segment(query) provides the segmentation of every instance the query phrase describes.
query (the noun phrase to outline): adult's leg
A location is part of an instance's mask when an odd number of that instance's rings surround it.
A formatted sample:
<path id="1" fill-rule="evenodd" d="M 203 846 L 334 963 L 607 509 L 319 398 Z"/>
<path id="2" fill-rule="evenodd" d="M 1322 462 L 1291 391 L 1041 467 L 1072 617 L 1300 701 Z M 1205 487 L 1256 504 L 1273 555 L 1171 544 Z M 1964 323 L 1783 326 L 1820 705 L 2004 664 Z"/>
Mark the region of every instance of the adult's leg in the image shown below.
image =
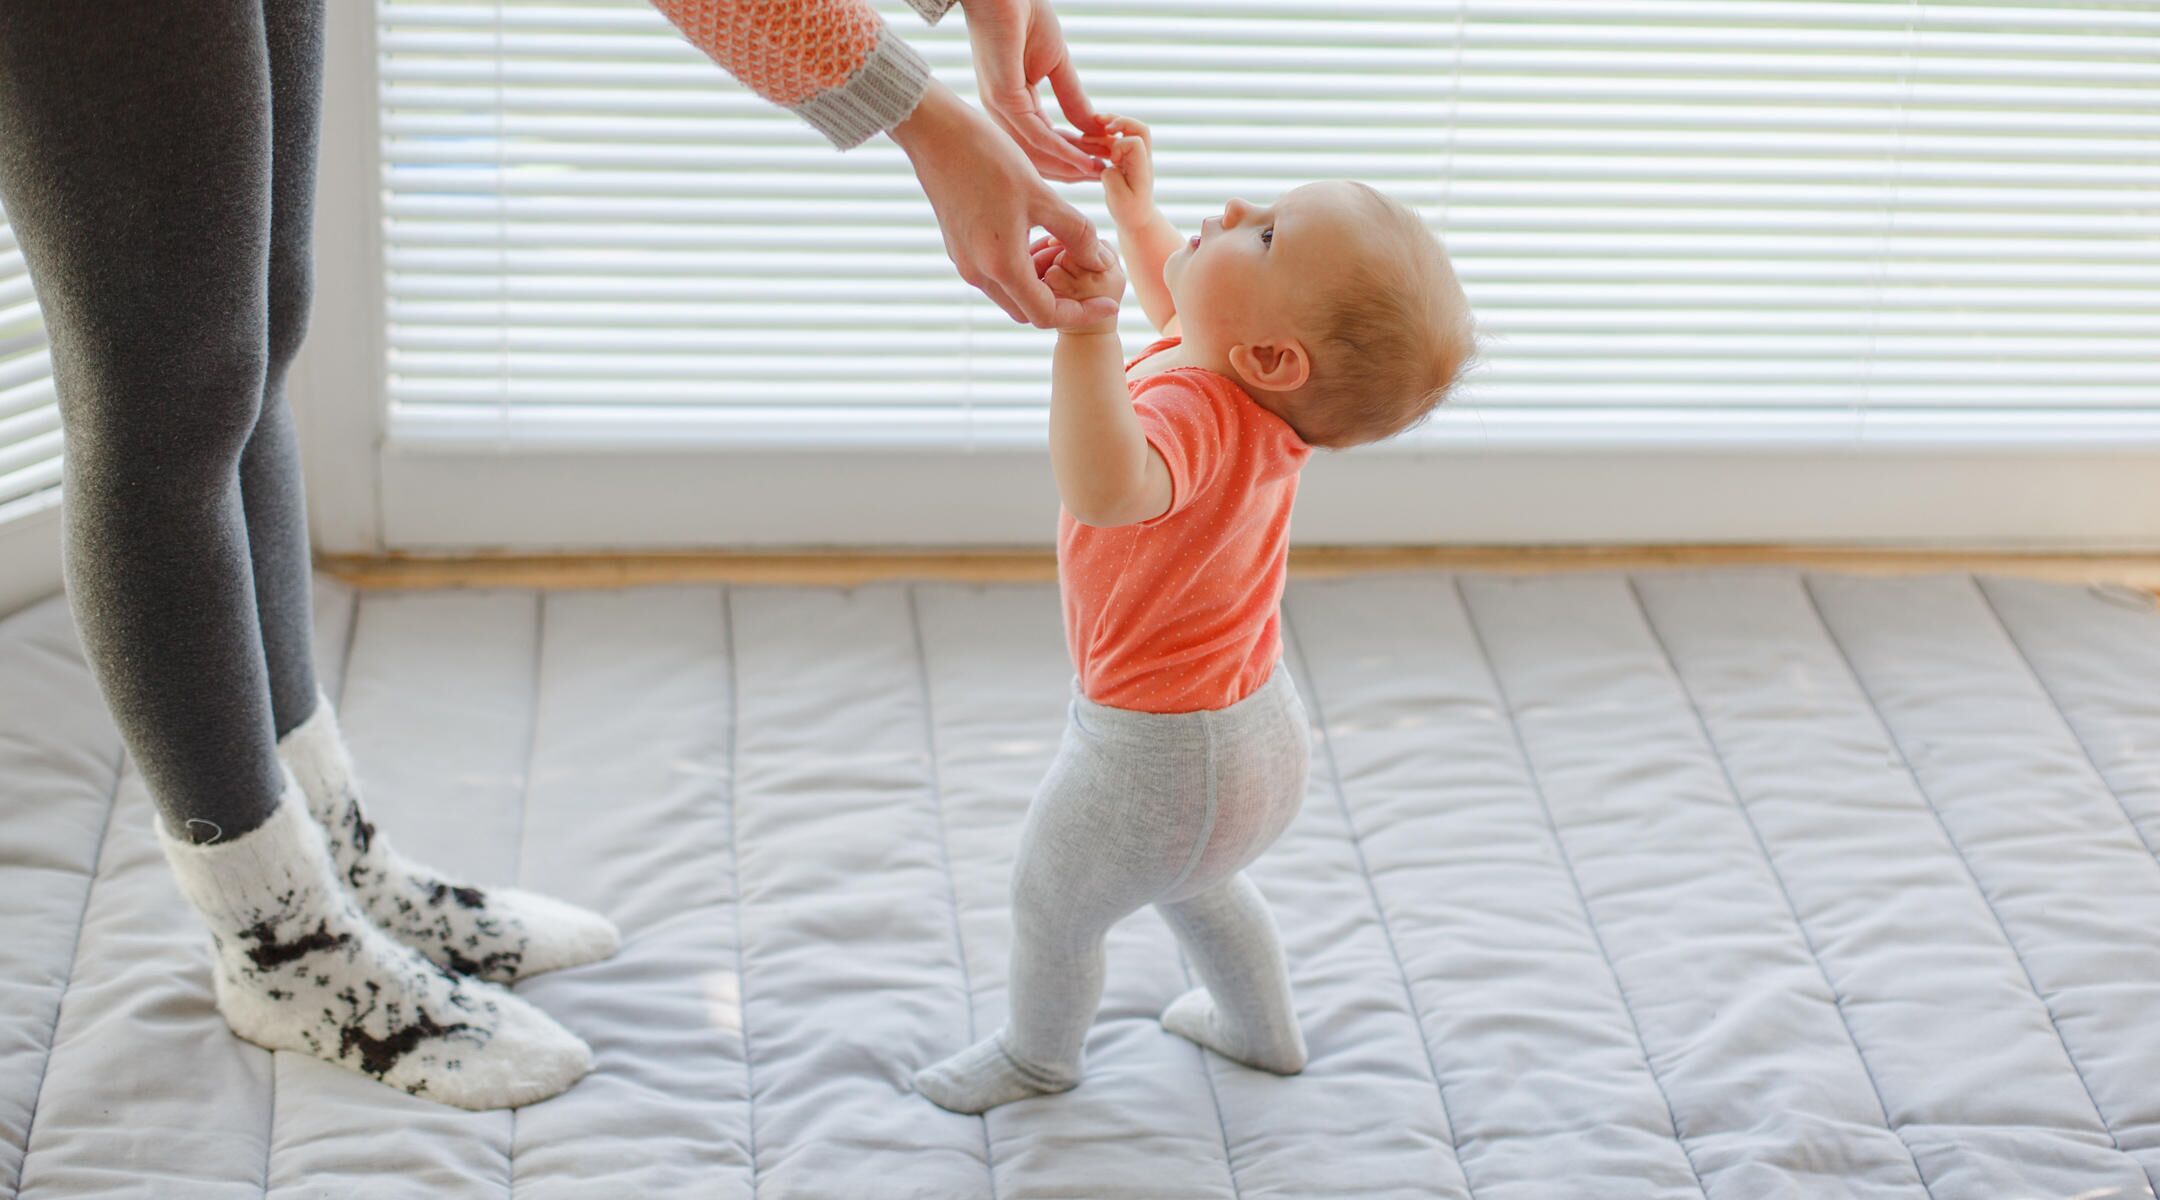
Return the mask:
<path id="1" fill-rule="evenodd" d="M 65 439 L 65 565 L 72 603 L 95 676 L 162 812 L 156 833 L 181 889 L 213 939 L 216 1004 L 235 1033 L 266 1047 L 307 1053 L 413 1092 L 475 1109 L 527 1103 L 559 1092 L 590 1069 L 590 1049 L 524 1000 L 442 970 L 370 923 L 341 887 L 323 837 L 278 759 L 238 466 L 262 410 L 267 366 L 271 148 L 270 75 L 261 0 L 27 0 L 0 5 L 0 196 L 17 226 L 50 330 Z"/>
<path id="2" fill-rule="evenodd" d="M 48 325 L 64 433 L 64 564 L 69 597 L 95 677 L 170 831 L 195 843 L 230 839 L 263 824 L 283 791 L 237 469 L 258 419 L 266 369 L 270 151 L 269 81 L 259 0 L 41 1 L 0 5 L 0 199 L 17 229 Z"/>
<path id="3" fill-rule="evenodd" d="M 311 233 L 321 106 L 324 18 L 323 0 L 266 0 L 262 5 L 270 76 L 272 159 L 268 291 L 267 362 L 260 417 L 240 459 L 240 486 L 252 559 L 256 602 L 277 736 L 283 737 L 313 714 L 318 698 L 312 643 L 311 571 L 304 488 L 292 416 L 286 397 L 287 372 L 306 332 L 312 293 Z"/>

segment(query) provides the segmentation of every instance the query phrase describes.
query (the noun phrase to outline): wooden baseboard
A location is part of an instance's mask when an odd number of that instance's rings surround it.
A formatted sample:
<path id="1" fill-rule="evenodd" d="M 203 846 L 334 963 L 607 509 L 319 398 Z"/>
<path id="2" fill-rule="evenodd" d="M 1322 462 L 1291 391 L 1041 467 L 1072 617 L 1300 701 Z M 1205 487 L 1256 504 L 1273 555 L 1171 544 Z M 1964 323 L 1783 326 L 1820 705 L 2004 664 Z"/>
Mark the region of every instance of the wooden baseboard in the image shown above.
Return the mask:
<path id="1" fill-rule="evenodd" d="M 605 588 L 672 583 L 729 583 L 848 586 L 881 580 L 912 579 L 968 582 L 1042 582 L 1056 579 L 1055 558 L 1048 550 L 995 552 L 923 552 L 676 553 L 444 556 L 329 556 L 319 560 L 320 568 L 354 586 L 371 589 L 429 589 L 478 587 Z M 1753 565 L 1884 574 L 1979 572 L 2071 582 L 2108 582 L 2160 592 L 2160 555 L 2031 553 L 1756 546 L 1647 545 L 1560 547 L 1314 547 L 1292 550 L 1292 577 L 1313 578 L 1416 569 L 1456 569 L 1527 573 L 1595 569 L 1694 568 Z"/>

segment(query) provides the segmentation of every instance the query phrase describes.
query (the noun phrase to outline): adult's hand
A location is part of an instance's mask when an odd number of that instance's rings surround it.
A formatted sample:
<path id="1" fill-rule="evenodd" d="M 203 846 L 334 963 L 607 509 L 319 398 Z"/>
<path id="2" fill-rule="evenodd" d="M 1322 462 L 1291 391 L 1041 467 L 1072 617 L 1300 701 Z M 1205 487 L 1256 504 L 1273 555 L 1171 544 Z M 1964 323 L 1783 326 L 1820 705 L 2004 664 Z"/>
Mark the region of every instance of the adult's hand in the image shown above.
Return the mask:
<path id="1" fill-rule="evenodd" d="M 1049 0 L 959 0 L 967 22 L 979 96 L 985 110 L 1027 154 L 1044 178 L 1066 182 L 1096 179 L 1105 165 L 1055 129 L 1041 106 L 1037 85 L 1047 77 L 1067 119 L 1084 135 L 1102 135 L 1106 130 L 1084 93 Z"/>
<path id="2" fill-rule="evenodd" d="M 934 81 L 913 113 L 890 132 L 906 153 L 935 212 L 948 254 L 963 280 L 983 292 L 1016 321 L 1044 328 L 1067 327 L 1116 315 L 1117 301 L 1098 298 L 1083 300 L 1056 297 L 1035 271 L 1029 253 L 1031 229 L 1039 226 L 1054 235 L 1081 264 L 1107 269 L 1116 261 L 1089 221 L 1050 189 L 1010 137 L 945 86 Z"/>

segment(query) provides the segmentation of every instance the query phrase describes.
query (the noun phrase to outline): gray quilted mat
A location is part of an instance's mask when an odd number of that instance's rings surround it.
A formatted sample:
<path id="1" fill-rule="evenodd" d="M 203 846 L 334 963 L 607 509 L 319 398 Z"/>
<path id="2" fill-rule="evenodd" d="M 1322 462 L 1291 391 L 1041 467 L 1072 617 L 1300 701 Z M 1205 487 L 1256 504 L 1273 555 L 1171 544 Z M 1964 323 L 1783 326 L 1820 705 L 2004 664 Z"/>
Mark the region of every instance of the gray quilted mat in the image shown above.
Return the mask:
<path id="1" fill-rule="evenodd" d="M 606 910 L 627 934 L 619 957 L 519 985 L 596 1048 L 597 1071 L 560 1098 L 515 1112 L 469 1113 L 413 1099 L 305 1057 L 266 1053 L 227 1034 L 213 1009 L 207 943 L 154 846 L 148 797 L 120 755 L 57 601 L 0 622 L 0 1177 L 19 1196 L 993 1197 L 1971 1198 L 2152 1196 L 2160 1151 L 2160 614 L 2139 594 L 1959 576 L 1888 579 L 1750 572 L 1514 577 L 1424 574 L 1295 583 L 1285 604 L 1290 658 L 1321 736 L 1303 815 L 1253 870 L 1282 927 L 1313 1061 L 1292 1080 L 1246 1071 L 1160 1031 L 1153 1014 L 1193 981 L 1163 923 L 1144 911 L 1110 936 L 1108 988 L 1079 1090 L 967 1118 L 906 1092 L 909 1073 L 1003 1020 L 1009 867 L 1019 820 L 1061 729 L 1069 672 L 1050 586 L 883 585 L 852 590 L 685 587 L 613 592 L 320 593 L 320 653 L 382 828 L 411 856 Z"/>

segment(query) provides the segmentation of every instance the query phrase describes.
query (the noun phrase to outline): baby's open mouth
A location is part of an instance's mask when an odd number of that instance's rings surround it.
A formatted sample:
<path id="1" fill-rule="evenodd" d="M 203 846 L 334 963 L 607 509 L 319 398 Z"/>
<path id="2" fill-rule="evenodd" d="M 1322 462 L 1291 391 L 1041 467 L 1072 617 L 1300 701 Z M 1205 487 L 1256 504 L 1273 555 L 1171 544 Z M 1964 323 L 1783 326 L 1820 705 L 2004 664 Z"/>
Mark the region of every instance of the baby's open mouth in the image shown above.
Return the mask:
<path id="1" fill-rule="evenodd" d="M 1195 234 L 1189 240 L 1189 247 L 1194 250 L 1197 250 L 1201 241 L 1201 235 Z"/>

